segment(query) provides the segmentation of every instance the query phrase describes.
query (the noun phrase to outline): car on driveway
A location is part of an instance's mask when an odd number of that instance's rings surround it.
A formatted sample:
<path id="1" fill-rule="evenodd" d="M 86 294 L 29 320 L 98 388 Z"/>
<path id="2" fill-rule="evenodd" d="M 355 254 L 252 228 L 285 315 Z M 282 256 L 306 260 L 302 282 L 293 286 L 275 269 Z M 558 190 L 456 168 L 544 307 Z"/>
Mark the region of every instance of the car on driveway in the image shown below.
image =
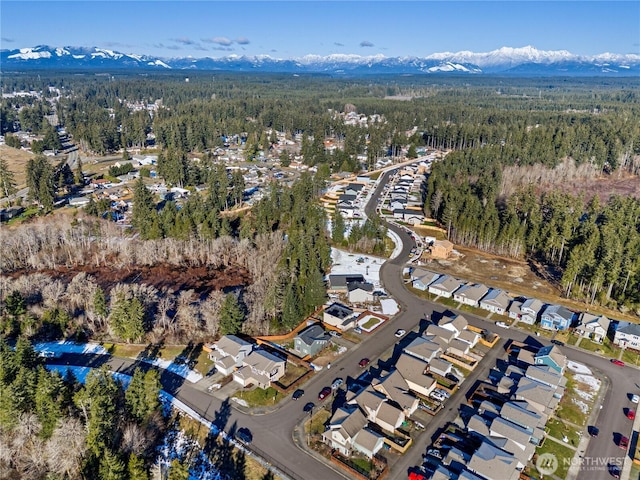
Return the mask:
<path id="1" fill-rule="evenodd" d="M 617 465 L 613 464 L 609 464 L 608 466 L 608 470 L 610 474 L 613 478 L 619 479 L 621 474 L 621 468 Z"/>
<path id="2" fill-rule="evenodd" d="M 589 435 L 594 438 L 598 436 L 599 432 L 599 428 L 595 426 L 588 426 L 587 430 L 588 430 Z"/>
<path id="3" fill-rule="evenodd" d="M 638 404 L 640 400 L 640 396 L 636 394 L 635 394 L 631 396 L 631 402 L 635 404 Z"/>
<path id="4" fill-rule="evenodd" d="M 304 390 L 300 389 L 296 389 L 298 390 L 295 390 L 292 396 L 293 400 L 297 400 L 303 396 L 304 396 Z"/>
<path id="5" fill-rule="evenodd" d="M 625 366 L 625 363 L 623 361 L 616 359 L 612 359 L 611 362 L 612 363 L 618 366 Z"/>
<path id="6" fill-rule="evenodd" d="M 335 390 L 339 389 L 344 383 L 344 380 L 341 378 L 336 378 L 333 382 L 331 386 L 332 389 Z"/>
<path id="7" fill-rule="evenodd" d="M 635 411 L 629 408 L 626 414 L 627 418 L 631 420 L 635 420 Z"/>
<path id="8" fill-rule="evenodd" d="M 629 440 L 626 436 L 621 436 L 621 437 L 619 441 L 618 446 L 622 449 L 626 450 L 628 448 Z"/>
<path id="9" fill-rule="evenodd" d="M 329 387 L 324 387 L 320 392 L 318 396 L 318 399 L 321 401 L 331 394 L 331 388 Z"/>
<path id="10" fill-rule="evenodd" d="M 360 360 L 359 365 L 361 367 L 367 367 L 365 366 L 369 365 L 370 361 L 368 358 L 364 358 Z"/>
<path id="11" fill-rule="evenodd" d="M 340 332 L 333 330 L 332 330 L 328 333 L 332 336 L 336 338 L 338 338 L 342 337 L 342 334 Z"/>
<path id="12" fill-rule="evenodd" d="M 398 329 L 395 333 L 395 337 L 399 338 L 403 337 L 406 333 L 406 330 L 402 329 Z"/>

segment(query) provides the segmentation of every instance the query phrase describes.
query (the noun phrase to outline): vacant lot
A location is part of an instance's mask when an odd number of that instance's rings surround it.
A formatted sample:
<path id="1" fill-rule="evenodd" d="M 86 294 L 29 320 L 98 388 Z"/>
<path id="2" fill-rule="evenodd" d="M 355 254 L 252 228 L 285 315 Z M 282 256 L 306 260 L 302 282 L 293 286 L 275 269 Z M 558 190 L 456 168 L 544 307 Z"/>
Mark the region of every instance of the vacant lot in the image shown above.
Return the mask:
<path id="1" fill-rule="evenodd" d="M 18 190 L 26 187 L 25 167 L 29 159 L 35 156 L 31 153 L 23 150 L 19 150 L 5 145 L 0 145 L 0 157 L 5 160 L 6 160 L 10 171 L 14 172 L 14 176 Z"/>

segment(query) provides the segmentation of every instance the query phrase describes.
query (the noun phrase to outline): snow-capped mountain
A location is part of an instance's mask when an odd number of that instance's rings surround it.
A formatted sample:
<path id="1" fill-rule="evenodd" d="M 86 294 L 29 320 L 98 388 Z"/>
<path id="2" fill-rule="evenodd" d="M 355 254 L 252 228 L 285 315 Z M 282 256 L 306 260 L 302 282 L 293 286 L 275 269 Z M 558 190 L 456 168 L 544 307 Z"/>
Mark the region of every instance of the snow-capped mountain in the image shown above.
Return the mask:
<path id="1" fill-rule="evenodd" d="M 301 73 L 316 73 L 351 76 L 377 74 L 458 74 L 467 75 L 490 74 L 531 76 L 535 75 L 590 76 L 640 76 L 640 55 L 607 53 L 591 56 L 579 56 L 565 50 L 545 51 L 529 46 L 518 48 L 505 47 L 489 52 L 476 52 L 468 51 L 436 53 L 423 57 L 387 57 L 383 55 L 363 56 L 353 54 L 311 55 L 289 59 L 278 59 L 268 55 L 250 56 L 231 55 L 217 58 L 160 58 L 134 54 L 126 54 L 102 48 L 37 46 L 37 47 L 0 51 L 0 64 L 4 71 L 32 69 L 65 69 L 98 70 L 137 69 L 260 72 Z"/>

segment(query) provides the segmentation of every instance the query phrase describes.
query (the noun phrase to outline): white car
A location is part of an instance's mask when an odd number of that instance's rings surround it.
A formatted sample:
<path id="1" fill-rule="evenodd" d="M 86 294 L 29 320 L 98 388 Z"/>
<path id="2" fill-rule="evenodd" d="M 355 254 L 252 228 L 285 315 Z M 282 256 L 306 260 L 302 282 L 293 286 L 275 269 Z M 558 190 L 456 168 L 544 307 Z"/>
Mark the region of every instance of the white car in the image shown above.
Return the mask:
<path id="1" fill-rule="evenodd" d="M 501 321 L 497 321 L 499 322 L 496 322 L 496 325 L 503 328 L 508 329 L 509 327 L 510 326 L 506 323 Z"/>
<path id="2" fill-rule="evenodd" d="M 640 402 L 640 396 L 636 394 L 634 394 L 633 396 L 632 394 L 631 401 L 632 403 L 637 404 Z"/>
<path id="3" fill-rule="evenodd" d="M 403 329 L 400 329 L 396 331 L 395 334 L 396 337 L 399 338 L 403 337 L 406 333 L 407 332 Z"/>

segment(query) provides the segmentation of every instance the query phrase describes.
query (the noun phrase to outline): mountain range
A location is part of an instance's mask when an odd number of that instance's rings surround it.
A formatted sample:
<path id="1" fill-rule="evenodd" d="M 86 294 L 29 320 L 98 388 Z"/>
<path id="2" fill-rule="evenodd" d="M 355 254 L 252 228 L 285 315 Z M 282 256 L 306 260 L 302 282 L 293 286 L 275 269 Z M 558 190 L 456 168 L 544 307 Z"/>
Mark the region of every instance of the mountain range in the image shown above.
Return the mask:
<path id="1" fill-rule="evenodd" d="M 95 47 L 53 47 L 43 45 L 12 50 L 0 49 L 0 63 L 2 71 L 35 69 L 114 70 L 133 69 L 156 70 L 178 70 L 282 73 L 301 74 L 319 73 L 337 76 L 352 76 L 378 74 L 445 74 L 478 75 L 483 74 L 533 76 L 640 76 L 640 55 L 607 53 L 591 56 L 576 55 L 564 50 L 545 51 L 529 46 L 518 48 L 505 47 L 488 52 L 480 53 L 469 51 L 435 53 L 424 57 L 386 57 L 382 55 L 368 56 L 337 54 L 323 56 L 309 55 L 293 59 L 279 59 L 267 55 L 251 56 L 231 55 L 217 58 L 205 57 L 161 58 L 144 55 L 128 54 Z"/>

